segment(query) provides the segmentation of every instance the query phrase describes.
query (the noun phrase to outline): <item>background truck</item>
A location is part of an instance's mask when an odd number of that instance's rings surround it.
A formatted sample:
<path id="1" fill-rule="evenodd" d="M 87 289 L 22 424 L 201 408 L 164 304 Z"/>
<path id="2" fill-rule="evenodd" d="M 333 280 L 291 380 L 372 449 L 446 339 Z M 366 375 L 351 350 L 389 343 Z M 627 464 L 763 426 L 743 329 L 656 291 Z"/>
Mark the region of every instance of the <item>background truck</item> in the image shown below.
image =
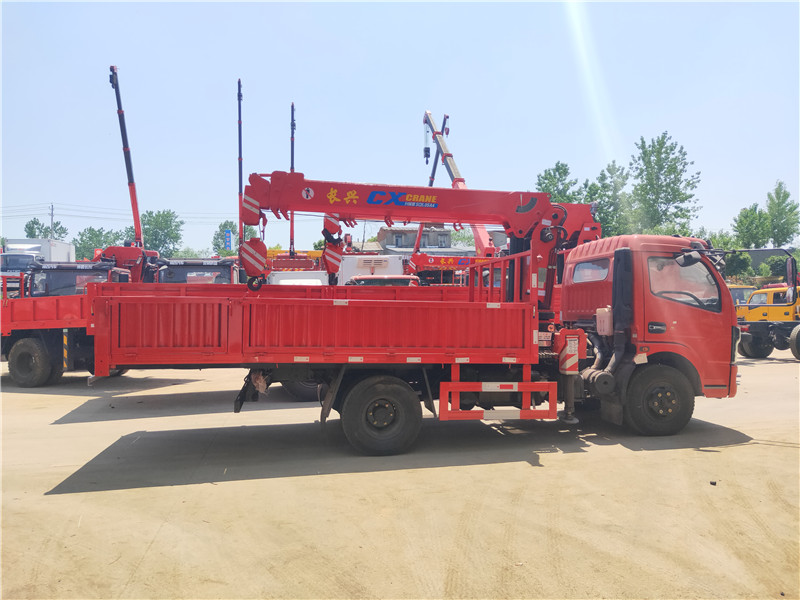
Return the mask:
<path id="1" fill-rule="evenodd" d="M 795 358 L 800 359 L 800 303 L 797 298 L 798 292 L 797 286 L 769 286 L 752 292 L 746 303 L 737 305 L 736 312 L 743 334 L 738 350 L 741 355 L 750 358 L 767 358 L 775 349 L 782 350 L 790 349 Z"/>
<path id="2" fill-rule="evenodd" d="M 17 298 L 3 298 L 0 314 L 0 328 L 2 335 L 0 349 L 1 358 L 8 361 L 9 374 L 14 382 L 22 387 L 35 387 L 57 383 L 65 371 L 84 370 L 93 371 L 94 365 L 93 351 L 94 339 L 86 330 L 91 304 L 85 292 L 88 283 L 113 282 L 129 282 L 130 272 L 107 262 L 37 263 L 28 274 L 19 277 L 23 283 Z M 3 277 L 4 292 L 8 280 L 14 277 Z M 121 374 L 118 369 L 110 374 Z"/>
<path id="3" fill-rule="evenodd" d="M 49 239 L 10 239 L 6 240 L 2 257 L 4 267 L 14 259 L 18 259 L 20 254 L 29 258 L 30 265 L 35 261 L 44 262 L 70 262 L 75 261 L 75 247 L 70 243 Z"/>

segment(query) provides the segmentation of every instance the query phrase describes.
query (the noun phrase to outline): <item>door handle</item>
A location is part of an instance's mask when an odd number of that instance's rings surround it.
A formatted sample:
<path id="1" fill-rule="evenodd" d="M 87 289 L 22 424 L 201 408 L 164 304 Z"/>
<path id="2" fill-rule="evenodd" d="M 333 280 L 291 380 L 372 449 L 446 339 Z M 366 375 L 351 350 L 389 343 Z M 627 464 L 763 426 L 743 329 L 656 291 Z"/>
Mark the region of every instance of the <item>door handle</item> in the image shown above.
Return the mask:
<path id="1" fill-rule="evenodd" d="M 656 322 L 649 322 L 648 325 L 648 333 L 665 333 L 667 329 L 666 323 Z"/>

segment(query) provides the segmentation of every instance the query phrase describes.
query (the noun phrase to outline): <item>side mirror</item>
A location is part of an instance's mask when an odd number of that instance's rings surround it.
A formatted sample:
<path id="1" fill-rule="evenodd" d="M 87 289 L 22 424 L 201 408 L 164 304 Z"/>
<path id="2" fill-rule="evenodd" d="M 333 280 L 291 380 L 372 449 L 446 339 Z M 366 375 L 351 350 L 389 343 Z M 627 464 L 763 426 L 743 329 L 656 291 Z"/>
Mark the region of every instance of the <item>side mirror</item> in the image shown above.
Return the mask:
<path id="1" fill-rule="evenodd" d="M 786 282 L 788 286 L 793 287 L 797 286 L 797 267 L 795 258 L 793 256 L 789 256 L 786 260 Z"/>
<path id="2" fill-rule="evenodd" d="M 693 265 L 702 261 L 700 253 L 696 251 L 692 251 L 684 254 L 682 254 L 675 259 L 677 263 L 680 267 L 685 267 Z"/>

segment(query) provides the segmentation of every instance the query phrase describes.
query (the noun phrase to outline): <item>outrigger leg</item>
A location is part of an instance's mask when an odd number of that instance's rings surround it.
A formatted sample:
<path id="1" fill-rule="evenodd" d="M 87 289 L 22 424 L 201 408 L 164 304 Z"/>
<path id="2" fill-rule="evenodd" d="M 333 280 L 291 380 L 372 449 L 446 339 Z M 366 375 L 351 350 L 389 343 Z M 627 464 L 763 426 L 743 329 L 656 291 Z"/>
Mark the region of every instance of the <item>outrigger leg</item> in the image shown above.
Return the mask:
<path id="1" fill-rule="evenodd" d="M 245 377 L 243 386 L 237 395 L 234 404 L 234 412 L 239 413 L 244 402 L 256 402 L 260 391 L 265 393 L 270 383 L 270 376 L 260 369 L 251 369 Z"/>

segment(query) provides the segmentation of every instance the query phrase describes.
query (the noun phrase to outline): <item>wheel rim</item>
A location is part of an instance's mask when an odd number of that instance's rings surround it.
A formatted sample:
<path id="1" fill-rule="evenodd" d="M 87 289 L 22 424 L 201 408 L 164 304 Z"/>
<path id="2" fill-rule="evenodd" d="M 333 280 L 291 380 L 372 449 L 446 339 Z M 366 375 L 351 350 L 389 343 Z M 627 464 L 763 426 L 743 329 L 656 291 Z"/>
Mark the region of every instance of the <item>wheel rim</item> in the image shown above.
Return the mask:
<path id="1" fill-rule="evenodd" d="M 368 424 L 373 428 L 379 430 L 384 430 L 390 427 L 394 423 L 397 416 L 397 410 L 394 404 L 387 399 L 382 398 L 374 400 L 367 406 L 366 413 L 366 419 Z"/>
<path id="2" fill-rule="evenodd" d="M 651 414 L 658 419 L 667 420 L 676 416 L 680 409 L 680 404 L 678 396 L 674 388 L 667 385 L 661 385 L 653 388 L 648 395 L 646 400 L 646 404 Z"/>
<path id="3" fill-rule="evenodd" d="M 35 359 L 31 353 L 23 353 L 19 355 L 17 366 L 17 369 L 20 374 L 24 376 L 30 375 L 32 373 L 35 363 Z"/>

